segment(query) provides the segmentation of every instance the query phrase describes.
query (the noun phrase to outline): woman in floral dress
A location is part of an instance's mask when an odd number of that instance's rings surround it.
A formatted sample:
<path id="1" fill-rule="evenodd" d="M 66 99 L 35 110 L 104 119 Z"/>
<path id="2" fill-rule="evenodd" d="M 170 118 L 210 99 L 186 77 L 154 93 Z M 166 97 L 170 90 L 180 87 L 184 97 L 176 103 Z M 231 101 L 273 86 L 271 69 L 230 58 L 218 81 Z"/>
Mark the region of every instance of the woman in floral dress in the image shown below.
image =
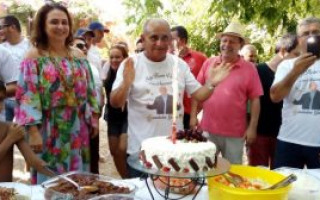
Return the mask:
<path id="1" fill-rule="evenodd" d="M 58 173 L 63 173 L 76 170 L 85 171 L 89 171 L 90 156 L 89 147 L 89 138 L 97 136 L 99 110 L 97 102 L 95 97 L 96 95 L 93 79 L 88 62 L 80 51 L 70 47 L 72 40 L 72 23 L 71 18 L 66 8 L 57 4 L 48 4 L 40 8 L 35 19 L 34 30 L 31 40 L 34 47 L 28 52 L 25 59 L 21 64 L 21 68 L 16 95 L 18 106 L 16 110 L 16 119 L 18 123 L 25 126 L 28 131 L 29 143 L 35 152 L 37 152 L 42 159 L 47 162 L 49 167 Z M 32 170 L 32 184 L 37 184 L 41 183 L 49 178 Z"/>

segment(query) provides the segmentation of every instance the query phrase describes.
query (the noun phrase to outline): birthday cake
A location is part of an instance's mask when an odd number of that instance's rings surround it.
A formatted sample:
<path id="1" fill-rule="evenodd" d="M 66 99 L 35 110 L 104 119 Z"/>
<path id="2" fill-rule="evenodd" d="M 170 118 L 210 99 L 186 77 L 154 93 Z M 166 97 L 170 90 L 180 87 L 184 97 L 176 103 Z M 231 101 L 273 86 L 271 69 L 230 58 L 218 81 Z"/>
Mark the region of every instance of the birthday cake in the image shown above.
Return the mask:
<path id="1" fill-rule="evenodd" d="M 140 159 L 143 164 L 146 168 L 156 168 L 165 172 L 173 171 L 186 173 L 193 172 L 200 172 L 207 171 L 215 167 L 216 159 L 215 152 L 216 154 L 216 148 L 215 144 L 207 140 L 206 138 L 202 136 L 201 132 L 188 130 L 188 131 L 178 131 L 175 143 L 173 143 L 172 139 L 168 137 L 156 137 L 147 139 L 142 142 L 140 155 Z"/>

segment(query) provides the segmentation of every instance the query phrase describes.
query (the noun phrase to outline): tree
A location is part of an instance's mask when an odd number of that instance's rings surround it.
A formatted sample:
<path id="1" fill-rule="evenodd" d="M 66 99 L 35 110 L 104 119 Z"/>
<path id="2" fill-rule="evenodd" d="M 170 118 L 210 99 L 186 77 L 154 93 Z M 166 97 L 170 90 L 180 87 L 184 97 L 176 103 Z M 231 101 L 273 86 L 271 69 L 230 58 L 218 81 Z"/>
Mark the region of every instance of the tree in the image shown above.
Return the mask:
<path id="1" fill-rule="evenodd" d="M 218 53 L 218 43 L 215 37 L 216 33 L 220 32 L 233 20 L 238 20 L 247 25 L 248 29 L 247 35 L 258 48 L 262 54 L 262 58 L 266 59 L 273 54 L 273 48 L 276 38 L 282 35 L 286 32 L 294 32 L 298 20 L 307 16 L 320 16 L 319 10 L 320 5 L 318 0 L 307 0 L 303 1 L 293 0 L 240 0 L 236 1 L 232 0 L 170 0 L 165 0 L 161 1 L 157 0 L 124 0 L 124 4 L 127 8 L 129 14 L 125 22 L 131 27 L 131 34 L 138 36 L 141 32 L 142 23 L 146 18 L 153 17 L 159 17 L 167 19 L 170 24 L 175 25 L 177 24 L 185 26 L 190 34 L 190 45 L 194 48 L 202 51 L 210 56 Z"/>
<path id="2" fill-rule="evenodd" d="M 27 4 L 23 4 L 18 1 L 12 1 L 10 2 L 6 2 L 8 3 L 6 13 L 7 11 L 7 14 L 13 15 L 18 18 L 22 27 L 25 28 L 29 35 L 30 33 L 29 26 L 32 18 L 35 12 L 34 8 L 31 5 Z"/>

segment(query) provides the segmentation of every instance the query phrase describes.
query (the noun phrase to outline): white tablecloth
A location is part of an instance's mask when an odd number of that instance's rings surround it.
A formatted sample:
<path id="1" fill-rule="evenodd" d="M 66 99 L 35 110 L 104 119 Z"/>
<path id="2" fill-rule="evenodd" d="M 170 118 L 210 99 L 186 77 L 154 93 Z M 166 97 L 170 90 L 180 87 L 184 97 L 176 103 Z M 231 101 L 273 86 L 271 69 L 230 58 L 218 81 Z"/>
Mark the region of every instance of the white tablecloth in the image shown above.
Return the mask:
<path id="1" fill-rule="evenodd" d="M 135 179 L 128 179 L 127 181 L 136 185 L 137 186 L 136 195 L 139 198 L 145 200 L 150 200 L 152 199 L 146 185 L 145 181 L 137 178 Z M 31 200 L 43 200 L 44 192 L 44 190 L 40 187 L 42 186 L 31 186 Z M 204 186 L 199 193 L 196 199 L 197 200 L 207 200 L 209 199 L 208 192 L 208 187 Z M 306 172 L 316 178 L 319 182 L 320 184 L 320 169 L 315 169 L 313 170 L 306 170 Z M 163 198 L 156 192 L 151 183 L 152 182 L 149 182 L 151 187 L 152 192 L 156 200 L 163 200 Z M 193 198 L 193 195 L 190 195 L 186 197 L 182 200 L 189 200 Z M 177 197 L 175 196 L 169 196 L 172 197 Z"/>

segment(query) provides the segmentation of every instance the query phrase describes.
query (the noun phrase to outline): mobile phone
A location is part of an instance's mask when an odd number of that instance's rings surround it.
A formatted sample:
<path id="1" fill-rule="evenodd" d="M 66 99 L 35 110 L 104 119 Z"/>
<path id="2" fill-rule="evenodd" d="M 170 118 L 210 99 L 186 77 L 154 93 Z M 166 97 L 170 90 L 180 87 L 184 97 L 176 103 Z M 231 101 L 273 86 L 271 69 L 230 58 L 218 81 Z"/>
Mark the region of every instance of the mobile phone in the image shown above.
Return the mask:
<path id="1" fill-rule="evenodd" d="M 316 35 L 312 36 L 311 36 L 307 38 L 307 52 L 309 52 L 318 57 L 316 58 L 319 58 L 320 56 L 320 37 L 319 35 L 315 36 Z"/>

